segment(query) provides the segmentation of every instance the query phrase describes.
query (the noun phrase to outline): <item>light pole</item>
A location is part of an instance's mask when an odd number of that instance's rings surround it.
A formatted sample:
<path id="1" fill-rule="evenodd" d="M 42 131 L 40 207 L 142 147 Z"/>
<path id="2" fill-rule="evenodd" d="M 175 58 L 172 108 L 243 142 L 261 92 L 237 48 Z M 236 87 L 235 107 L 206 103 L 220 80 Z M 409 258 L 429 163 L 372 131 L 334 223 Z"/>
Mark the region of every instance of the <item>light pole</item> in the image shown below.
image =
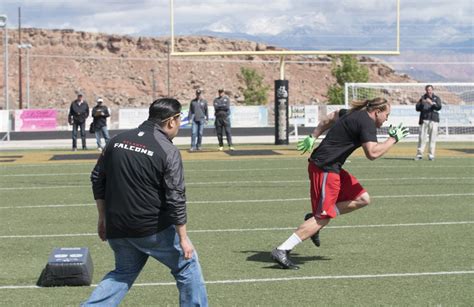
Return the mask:
<path id="1" fill-rule="evenodd" d="M 5 15 L 0 15 L 0 25 L 4 30 L 4 85 L 5 107 L 5 111 L 6 109 L 9 113 L 9 107 L 8 86 L 8 39 L 7 20 L 7 16 Z M 7 130 L 6 137 L 8 141 L 10 140 L 10 136 L 9 132 L 10 130 L 9 115 L 7 117 Z"/>
<path id="2" fill-rule="evenodd" d="M 151 69 L 152 79 L 152 96 L 154 102 L 156 99 L 156 88 L 155 73 L 155 69 Z"/>
<path id="3" fill-rule="evenodd" d="M 5 15 L 0 15 L 0 27 L 4 28 L 4 79 L 5 85 L 4 89 L 5 101 L 5 109 L 7 110 L 9 109 L 8 90 L 8 41 L 7 20 L 7 16 Z"/>
<path id="4" fill-rule="evenodd" d="M 27 94 L 26 92 L 27 98 L 27 109 L 31 108 L 30 107 L 30 76 L 29 57 L 29 49 L 33 48 L 32 47 L 32 45 L 28 43 L 24 44 L 22 44 L 18 45 L 18 48 L 21 49 L 25 49 L 26 51 L 26 75 L 27 81 L 26 79 Z"/>

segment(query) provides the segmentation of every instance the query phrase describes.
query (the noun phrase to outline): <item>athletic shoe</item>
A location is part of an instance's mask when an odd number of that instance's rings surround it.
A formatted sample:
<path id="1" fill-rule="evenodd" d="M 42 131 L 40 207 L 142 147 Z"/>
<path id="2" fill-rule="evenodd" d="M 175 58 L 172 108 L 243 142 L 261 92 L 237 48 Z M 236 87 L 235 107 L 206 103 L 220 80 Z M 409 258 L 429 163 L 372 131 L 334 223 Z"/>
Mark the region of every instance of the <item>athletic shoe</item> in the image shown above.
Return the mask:
<path id="1" fill-rule="evenodd" d="M 289 255 L 290 251 L 288 250 L 280 250 L 276 248 L 272 250 L 271 255 L 272 259 L 277 263 L 284 269 L 289 269 L 296 270 L 300 267 L 296 265 L 290 260 Z"/>
<path id="2" fill-rule="evenodd" d="M 225 148 L 221 146 L 218 148 L 219 151 L 223 151 L 224 149 Z"/>
<path id="3" fill-rule="evenodd" d="M 422 160 L 422 156 L 421 155 L 417 155 L 414 159 L 416 161 Z"/>
<path id="4" fill-rule="evenodd" d="M 317 233 L 312 236 L 311 235 L 311 240 L 314 244 L 314 245 L 318 247 L 320 246 L 320 242 L 319 231 Z M 311 213 L 307 213 L 304 218 L 305 221 L 313 217 L 313 214 Z"/>
<path id="5" fill-rule="evenodd" d="M 77 151 L 77 148 L 72 148 L 72 151 Z"/>
<path id="6" fill-rule="evenodd" d="M 235 148 L 233 146 L 229 146 L 229 148 L 231 151 L 235 151 Z"/>
<path id="7" fill-rule="evenodd" d="M 197 149 L 193 148 L 190 148 L 189 151 L 195 151 Z"/>
<path id="8" fill-rule="evenodd" d="M 100 147 L 99 147 L 96 149 L 100 152 L 102 152 L 102 148 Z"/>
<path id="9" fill-rule="evenodd" d="M 434 161 L 435 157 L 431 155 L 429 155 L 428 159 L 429 157 L 429 161 Z"/>

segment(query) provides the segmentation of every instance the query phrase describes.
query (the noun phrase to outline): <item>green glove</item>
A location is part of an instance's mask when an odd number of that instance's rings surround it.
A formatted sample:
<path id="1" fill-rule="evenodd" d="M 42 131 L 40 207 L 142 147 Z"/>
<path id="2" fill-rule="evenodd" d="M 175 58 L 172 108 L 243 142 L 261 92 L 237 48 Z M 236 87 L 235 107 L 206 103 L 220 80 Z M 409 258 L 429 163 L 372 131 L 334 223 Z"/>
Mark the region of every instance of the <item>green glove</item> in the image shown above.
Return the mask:
<path id="1" fill-rule="evenodd" d="M 310 135 L 303 140 L 298 142 L 297 146 L 297 150 L 302 151 L 301 155 L 302 154 L 311 151 L 315 143 L 316 139 L 311 135 Z"/>
<path id="2" fill-rule="evenodd" d="M 407 127 L 403 127 L 403 124 L 401 123 L 396 127 L 390 125 L 388 132 L 389 136 L 395 138 L 396 142 L 397 142 L 404 138 L 409 134 L 409 130 Z"/>

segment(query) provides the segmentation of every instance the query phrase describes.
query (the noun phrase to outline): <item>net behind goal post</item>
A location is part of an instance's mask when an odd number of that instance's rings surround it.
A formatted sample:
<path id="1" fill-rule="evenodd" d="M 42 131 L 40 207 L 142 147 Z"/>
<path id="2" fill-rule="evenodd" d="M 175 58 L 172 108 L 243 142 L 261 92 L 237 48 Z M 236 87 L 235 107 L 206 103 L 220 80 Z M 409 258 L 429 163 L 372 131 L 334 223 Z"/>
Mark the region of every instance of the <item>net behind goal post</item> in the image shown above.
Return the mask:
<path id="1" fill-rule="evenodd" d="M 392 106 L 391 114 L 389 118 L 387 126 L 401 122 L 410 128 L 411 135 L 415 137 L 418 135 L 419 123 L 418 125 L 419 114 L 415 109 L 415 105 L 425 92 L 425 87 L 428 83 L 346 83 L 345 88 L 345 106 L 350 107 L 350 101 L 370 99 L 377 97 L 381 97 L 385 98 L 391 102 Z M 439 135 L 454 139 L 455 137 L 470 140 L 474 137 L 474 83 L 429 83 L 433 88 L 434 94 L 440 97 L 442 102 L 442 108 L 440 111 Z M 385 133 L 384 128 L 381 133 Z"/>

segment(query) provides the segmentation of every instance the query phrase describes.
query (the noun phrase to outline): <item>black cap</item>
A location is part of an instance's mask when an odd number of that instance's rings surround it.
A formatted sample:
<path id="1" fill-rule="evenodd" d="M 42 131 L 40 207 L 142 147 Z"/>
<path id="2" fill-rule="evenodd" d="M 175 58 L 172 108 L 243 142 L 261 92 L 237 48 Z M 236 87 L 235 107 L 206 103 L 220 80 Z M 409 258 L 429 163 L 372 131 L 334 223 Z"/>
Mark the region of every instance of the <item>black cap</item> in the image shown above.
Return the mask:
<path id="1" fill-rule="evenodd" d="M 196 94 L 201 94 L 201 90 L 199 89 L 197 89 L 196 92 Z"/>

